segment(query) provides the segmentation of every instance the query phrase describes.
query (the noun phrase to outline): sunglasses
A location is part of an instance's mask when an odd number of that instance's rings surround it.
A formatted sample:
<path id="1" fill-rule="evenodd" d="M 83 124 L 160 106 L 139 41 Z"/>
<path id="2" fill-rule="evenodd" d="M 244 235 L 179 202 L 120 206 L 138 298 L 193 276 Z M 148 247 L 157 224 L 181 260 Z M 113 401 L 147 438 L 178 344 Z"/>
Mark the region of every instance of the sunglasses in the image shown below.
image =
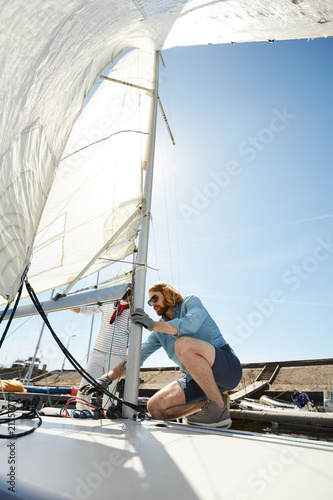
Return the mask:
<path id="1" fill-rule="evenodd" d="M 158 297 L 155 293 L 150 299 L 149 301 L 148 299 L 148 305 L 151 306 L 158 301 Z"/>

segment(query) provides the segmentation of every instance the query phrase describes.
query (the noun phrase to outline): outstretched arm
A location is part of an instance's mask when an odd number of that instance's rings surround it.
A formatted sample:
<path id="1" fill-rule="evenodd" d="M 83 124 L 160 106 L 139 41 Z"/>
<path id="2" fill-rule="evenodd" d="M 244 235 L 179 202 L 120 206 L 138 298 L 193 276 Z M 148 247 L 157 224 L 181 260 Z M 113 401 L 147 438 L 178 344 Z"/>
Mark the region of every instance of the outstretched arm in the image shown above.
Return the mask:
<path id="1" fill-rule="evenodd" d="M 125 377 L 126 369 L 126 364 L 127 358 L 124 360 L 118 365 L 114 368 L 110 370 L 107 374 L 111 379 L 111 380 L 115 380 L 121 377 Z"/>
<path id="2" fill-rule="evenodd" d="M 125 376 L 126 369 L 125 371 L 126 360 L 123 360 L 121 363 L 111 370 L 95 380 L 105 389 L 109 388 L 108 387 L 112 381 Z M 85 395 L 102 392 L 97 388 L 91 384 L 87 384 L 80 388 L 80 392 Z"/>
<path id="3" fill-rule="evenodd" d="M 150 316 L 143 311 L 145 310 L 138 308 L 131 314 L 131 318 L 134 323 L 139 324 L 151 331 L 155 331 L 169 334 L 174 335 L 178 335 L 178 330 L 167 322 L 165 321 L 159 321 L 157 322 L 150 318 Z"/>

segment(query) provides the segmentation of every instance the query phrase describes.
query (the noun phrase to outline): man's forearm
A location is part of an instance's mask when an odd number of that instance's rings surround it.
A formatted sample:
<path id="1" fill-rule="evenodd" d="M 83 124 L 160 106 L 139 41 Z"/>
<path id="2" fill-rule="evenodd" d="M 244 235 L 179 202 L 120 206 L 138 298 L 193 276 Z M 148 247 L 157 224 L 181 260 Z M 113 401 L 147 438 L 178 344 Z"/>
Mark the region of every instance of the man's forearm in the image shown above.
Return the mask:
<path id="1" fill-rule="evenodd" d="M 169 322 L 162 321 L 158 321 L 155 326 L 153 330 L 154 331 L 156 331 L 173 335 L 177 335 L 178 334 L 178 330 L 173 326 L 169 324 Z"/>

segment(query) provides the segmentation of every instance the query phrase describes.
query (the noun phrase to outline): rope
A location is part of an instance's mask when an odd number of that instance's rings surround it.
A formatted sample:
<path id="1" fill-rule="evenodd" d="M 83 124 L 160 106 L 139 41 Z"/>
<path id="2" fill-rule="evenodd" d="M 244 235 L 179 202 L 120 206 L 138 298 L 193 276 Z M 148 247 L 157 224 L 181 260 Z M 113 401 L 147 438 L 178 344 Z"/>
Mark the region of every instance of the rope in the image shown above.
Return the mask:
<path id="1" fill-rule="evenodd" d="M 141 418 L 148 413 L 144 410 L 143 410 L 138 406 L 132 403 L 122 400 L 116 396 L 111 393 L 96 381 L 75 359 L 72 355 L 63 344 L 52 328 L 44 311 L 39 301 L 37 296 L 31 286 L 27 279 L 26 284 L 27 290 L 32 301 L 51 333 L 54 339 L 60 348 L 77 372 L 99 391 L 118 402 L 127 406 L 131 408 L 137 412 L 140 418 Z"/>
<path id="2" fill-rule="evenodd" d="M 81 410 L 73 409 L 74 410 L 68 409 L 69 404 L 73 403 L 73 402 L 77 403 L 78 402 L 82 404 L 83 404 L 89 408 L 96 409 L 98 409 L 98 407 L 81 398 L 77 397 L 72 397 L 74 398 L 69 398 L 65 406 L 60 411 L 60 416 L 67 418 L 91 418 L 93 417 L 90 411 L 86 409 Z M 106 419 L 106 416 L 103 412 L 103 414 Z"/>
<path id="3" fill-rule="evenodd" d="M 17 297 L 9 319 L 0 341 L 0 350 L 1 348 L 6 336 L 17 308 L 22 292 L 23 287 L 23 283 L 22 283 L 19 289 Z M 8 309 L 9 305 L 9 303 L 8 303 L 3 314 L 2 313 L 1 322 L 3 318 L 5 314 L 5 313 Z"/>
<path id="4" fill-rule="evenodd" d="M 38 418 L 38 422 L 35 426 L 28 430 L 20 433 L 14 433 L 12 430 L 9 435 L 4 435 L 0 434 L 0 439 L 11 439 L 11 440 L 28 435 L 35 431 L 42 424 L 42 420 L 36 409 L 34 409 L 17 417 L 16 417 L 0 418 L 0 423 L 9 423 L 13 422 L 13 426 L 15 429 L 15 422 L 19 420 L 31 419 Z M 4 412 L 1 412 L 0 415 L 1 417 L 4 415 L 9 414 L 16 410 L 9 409 Z"/>

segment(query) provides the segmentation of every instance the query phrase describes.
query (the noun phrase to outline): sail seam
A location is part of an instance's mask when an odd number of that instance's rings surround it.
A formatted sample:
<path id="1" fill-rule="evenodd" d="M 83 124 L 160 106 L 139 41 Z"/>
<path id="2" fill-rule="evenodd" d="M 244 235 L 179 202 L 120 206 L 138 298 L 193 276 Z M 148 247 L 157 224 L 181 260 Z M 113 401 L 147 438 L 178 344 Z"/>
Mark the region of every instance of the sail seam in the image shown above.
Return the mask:
<path id="1" fill-rule="evenodd" d="M 77 150 L 62 158 L 61 162 L 62 161 L 77 153 L 94 145 L 109 139 L 114 136 L 124 133 L 135 133 L 143 135 L 150 135 L 148 134 L 150 133 L 137 130 L 133 130 L 129 129 L 131 130 L 124 130 L 116 132 L 106 137 L 99 140 L 93 142 Z"/>

